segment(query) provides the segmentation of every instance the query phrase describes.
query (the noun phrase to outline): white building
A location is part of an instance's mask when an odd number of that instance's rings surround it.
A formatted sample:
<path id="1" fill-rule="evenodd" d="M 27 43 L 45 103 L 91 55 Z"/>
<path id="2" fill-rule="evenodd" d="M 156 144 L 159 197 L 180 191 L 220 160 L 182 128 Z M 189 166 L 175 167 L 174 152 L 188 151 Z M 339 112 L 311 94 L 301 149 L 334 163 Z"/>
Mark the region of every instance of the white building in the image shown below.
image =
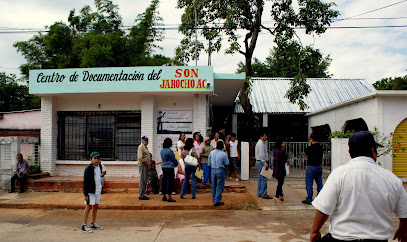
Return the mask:
<path id="1" fill-rule="evenodd" d="M 399 152 L 394 152 L 395 157 L 391 154 L 379 158 L 378 160 L 384 168 L 391 171 L 399 177 L 407 177 L 407 150 L 404 152 L 400 151 L 403 147 L 407 149 L 407 91 L 375 91 L 375 92 L 334 105 L 318 111 L 307 114 L 309 131 L 311 133 L 315 127 L 329 126 L 332 131 L 340 131 L 353 130 L 348 126 L 364 127 L 363 130 L 373 131 L 376 127 L 380 133 L 387 136 L 392 132 L 400 143 Z M 347 153 L 346 143 L 345 147 L 342 151 L 345 155 L 340 158 L 344 161 L 337 161 L 342 164 L 351 158 Z"/>
<path id="2" fill-rule="evenodd" d="M 211 122 L 210 107 L 232 105 L 239 89 L 245 78 L 245 74 L 215 74 L 212 67 L 183 67 L 161 66 L 159 67 L 132 67 L 34 70 L 30 71 L 30 94 L 41 96 L 41 169 L 54 175 L 82 175 L 84 167 L 89 163 L 89 154 L 93 151 L 100 151 L 103 161 L 112 176 L 138 176 L 137 148 L 141 141 L 141 136 L 148 136 L 150 142 L 148 148 L 153 154 L 153 159 L 158 160 L 160 147 L 164 138 L 169 137 L 176 141 L 180 132 L 185 132 L 189 137 L 194 132 L 200 132 L 205 138 Z"/>

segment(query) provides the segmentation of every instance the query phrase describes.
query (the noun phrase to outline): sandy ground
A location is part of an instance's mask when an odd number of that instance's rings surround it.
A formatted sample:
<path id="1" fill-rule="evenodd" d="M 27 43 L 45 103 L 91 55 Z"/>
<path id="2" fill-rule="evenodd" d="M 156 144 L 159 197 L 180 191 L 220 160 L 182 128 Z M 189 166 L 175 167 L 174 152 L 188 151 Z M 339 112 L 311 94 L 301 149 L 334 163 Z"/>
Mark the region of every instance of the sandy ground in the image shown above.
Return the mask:
<path id="1" fill-rule="evenodd" d="M 242 210 L 236 211 L 217 211 L 213 210 L 201 211 L 148 211 L 126 210 L 99 210 L 97 223 L 105 228 L 91 233 L 80 232 L 82 210 L 62 209 L 0 209 L 0 237 L 2 241 L 126 241 L 235 241 L 308 241 L 310 229 L 315 211 L 309 210 L 287 211 L 260 211 L 256 210 L 246 211 Z M 326 233 L 328 226 L 324 225 L 322 232 Z M 398 220 L 394 218 L 395 226 Z"/>

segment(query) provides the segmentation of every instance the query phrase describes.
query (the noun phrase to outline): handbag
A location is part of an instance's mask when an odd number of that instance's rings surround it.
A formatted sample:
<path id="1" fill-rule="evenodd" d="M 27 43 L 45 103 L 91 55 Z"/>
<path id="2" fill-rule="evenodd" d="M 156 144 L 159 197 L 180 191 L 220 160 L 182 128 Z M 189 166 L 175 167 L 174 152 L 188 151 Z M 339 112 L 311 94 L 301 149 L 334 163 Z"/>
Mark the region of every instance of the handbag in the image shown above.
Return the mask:
<path id="1" fill-rule="evenodd" d="M 192 149 L 191 149 L 188 155 L 184 158 L 184 162 L 189 165 L 192 166 L 196 167 L 197 165 L 198 167 L 198 162 L 196 158 L 192 156 L 191 155 Z"/>
<path id="2" fill-rule="evenodd" d="M 203 170 L 198 167 L 195 173 L 195 175 L 199 180 L 202 179 L 203 175 Z"/>

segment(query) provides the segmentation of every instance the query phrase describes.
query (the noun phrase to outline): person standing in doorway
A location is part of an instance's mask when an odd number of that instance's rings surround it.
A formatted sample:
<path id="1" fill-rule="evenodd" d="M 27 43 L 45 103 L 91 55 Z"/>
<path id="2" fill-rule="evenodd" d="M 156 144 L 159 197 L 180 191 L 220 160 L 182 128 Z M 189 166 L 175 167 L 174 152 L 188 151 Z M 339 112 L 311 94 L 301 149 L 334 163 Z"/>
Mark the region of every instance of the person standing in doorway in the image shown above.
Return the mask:
<path id="1" fill-rule="evenodd" d="M 283 188 L 282 190 L 283 185 L 286 174 L 285 164 L 289 164 L 288 157 L 288 156 L 284 149 L 285 147 L 285 143 L 283 139 L 282 138 L 278 138 L 276 142 L 276 149 L 274 152 L 273 174 L 273 178 L 277 179 L 278 183 L 275 196 L 274 199 L 276 203 L 280 203 L 284 201 L 283 194 Z"/>
<path id="2" fill-rule="evenodd" d="M 147 192 L 148 167 L 150 164 L 152 160 L 152 155 L 149 151 L 147 147 L 149 141 L 147 136 L 143 136 L 142 139 L 142 143 L 139 145 L 137 153 L 139 165 L 139 173 L 140 177 L 139 190 L 139 200 L 148 200 L 150 199 L 146 196 Z"/>
<path id="3" fill-rule="evenodd" d="M 222 141 L 223 143 L 223 140 L 219 138 L 219 134 L 218 132 L 214 134 L 214 138 L 211 142 L 210 144 L 214 150 L 215 148 L 216 150 L 217 143 L 218 141 Z"/>
<path id="4" fill-rule="evenodd" d="M 229 167 L 227 179 L 232 180 L 231 175 L 232 177 L 232 173 L 233 173 L 235 181 L 239 181 L 239 179 L 237 177 L 236 170 L 237 164 L 240 159 L 240 147 L 238 141 L 237 139 L 236 141 L 236 134 L 232 132 L 230 141 L 227 144 L 227 151 L 229 158 L 230 163 L 228 169 Z"/>
<path id="5" fill-rule="evenodd" d="M 227 156 L 227 154 L 223 151 L 224 145 L 222 141 L 219 141 L 215 150 L 211 151 L 209 158 L 211 160 L 212 174 L 211 181 L 212 179 L 212 196 L 213 202 L 215 207 L 224 205 L 224 202 L 220 201 L 222 200 L 222 194 L 224 187 L 226 172 L 226 167 L 229 163 Z"/>
<path id="6" fill-rule="evenodd" d="M 306 199 L 301 202 L 307 204 L 311 204 L 313 197 L 313 182 L 315 179 L 317 186 L 317 192 L 319 193 L 323 187 L 322 176 L 322 166 L 323 152 L 323 148 L 317 141 L 315 135 L 311 134 L 310 137 L 310 144 L 305 151 L 305 155 L 308 159 L 308 166 L 306 170 L 306 180 L 305 178 L 307 195 Z"/>
<path id="7" fill-rule="evenodd" d="M 255 147 L 256 169 L 257 167 L 258 174 L 257 195 L 259 197 L 266 199 L 272 199 L 267 193 L 267 178 L 261 175 L 260 174 L 263 168 L 264 167 L 267 171 L 268 169 L 268 153 L 266 143 L 267 139 L 267 135 L 265 133 L 261 133 L 260 137 Z"/>

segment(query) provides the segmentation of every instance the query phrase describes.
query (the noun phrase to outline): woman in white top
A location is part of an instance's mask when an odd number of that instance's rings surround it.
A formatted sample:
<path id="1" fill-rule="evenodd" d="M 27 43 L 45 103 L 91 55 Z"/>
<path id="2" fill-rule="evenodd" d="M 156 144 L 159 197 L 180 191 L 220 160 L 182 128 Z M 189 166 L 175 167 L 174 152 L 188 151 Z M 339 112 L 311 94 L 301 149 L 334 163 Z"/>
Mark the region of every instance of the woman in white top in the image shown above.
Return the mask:
<path id="1" fill-rule="evenodd" d="M 183 150 L 185 145 L 185 141 L 186 137 L 185 133 L 181 133 L 179 137 L 179 139 L 177 143 L 177 150 L 181 157 L 181 158 L 185 158 L 183 156 Z"/>

